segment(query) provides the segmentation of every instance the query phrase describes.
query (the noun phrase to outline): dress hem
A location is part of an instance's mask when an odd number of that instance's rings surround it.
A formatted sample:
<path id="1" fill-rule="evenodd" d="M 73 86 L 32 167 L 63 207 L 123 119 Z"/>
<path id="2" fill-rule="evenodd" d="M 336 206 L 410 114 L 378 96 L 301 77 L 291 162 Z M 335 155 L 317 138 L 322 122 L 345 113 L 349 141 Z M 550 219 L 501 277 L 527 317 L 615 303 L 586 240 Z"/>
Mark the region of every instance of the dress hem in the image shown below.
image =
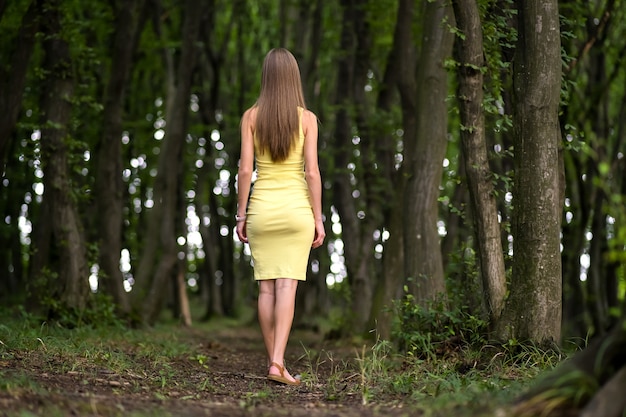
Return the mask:
<path id="1" fill-rule="evenodd" d="M 281 275 L 279 276 L 275 276 L 259 278 L 255 277 L 255 281 L 273 280 L 278 279 L 291 279 L 299 281 L 306 281 L 306 277 L 297 277 Z"/>

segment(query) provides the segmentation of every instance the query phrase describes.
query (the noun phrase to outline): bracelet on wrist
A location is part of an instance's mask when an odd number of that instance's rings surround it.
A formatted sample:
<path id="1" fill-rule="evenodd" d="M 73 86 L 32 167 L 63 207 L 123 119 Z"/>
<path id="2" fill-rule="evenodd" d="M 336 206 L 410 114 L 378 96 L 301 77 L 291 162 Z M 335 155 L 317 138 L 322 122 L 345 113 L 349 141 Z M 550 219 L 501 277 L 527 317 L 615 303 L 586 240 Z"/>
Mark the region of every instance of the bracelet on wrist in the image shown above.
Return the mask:
<path id="1" fill-rule="evenodd" d="M 242 216 L 235 215 L 235 218 L 236 222 L 241 222 L 245 221 L 247 217 L 246 215 Z"/>

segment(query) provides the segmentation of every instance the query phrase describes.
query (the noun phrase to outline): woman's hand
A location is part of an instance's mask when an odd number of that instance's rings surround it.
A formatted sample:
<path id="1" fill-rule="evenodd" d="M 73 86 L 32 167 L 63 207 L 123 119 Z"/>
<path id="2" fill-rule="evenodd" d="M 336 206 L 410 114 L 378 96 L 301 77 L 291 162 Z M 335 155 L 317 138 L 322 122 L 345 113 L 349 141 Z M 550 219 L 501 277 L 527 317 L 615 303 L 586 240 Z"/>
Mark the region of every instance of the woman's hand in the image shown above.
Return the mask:
<path id="1" fill-rule="evenodd" d="M 239 221 L 241 222 L 237 222 L 236 231 L 237 235 L 239 239 L 242 243 L 248 243 L 246 221 Z"/>
<path id="2" fill-rule="evenodd" d="M 316 248 L 321 246 L 323 243 L 325 238 L 325 234 L 324 225 L 322 220 L 316 220 L 315 223 L 315 232 L 314 239 L 312 244 L 312 248 Z"/>

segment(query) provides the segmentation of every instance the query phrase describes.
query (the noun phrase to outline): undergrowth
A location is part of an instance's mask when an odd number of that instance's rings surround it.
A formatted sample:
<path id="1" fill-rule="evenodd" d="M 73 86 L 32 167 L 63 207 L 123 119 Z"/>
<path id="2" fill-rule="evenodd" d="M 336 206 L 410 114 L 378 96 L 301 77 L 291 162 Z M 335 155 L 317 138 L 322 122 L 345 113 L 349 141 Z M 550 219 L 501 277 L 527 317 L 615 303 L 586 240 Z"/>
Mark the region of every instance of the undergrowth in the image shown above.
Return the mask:
<path id="1" fill-rule="evenodd" d="M 503 343 L 489 342 L 486 323 L 463 308 L 449 309 L 444 302 L 434 302 L 427 308 L 419 307 L 409 295 L 395 304 L 397 321 L 391 341 L 378 339 L 375 343 L 355 348 L 351 359 L 338 360 L 330 352 L 305 350 L 308 367 L 304 382 L 324 389 L 327 400 L 341 402 L 345 397 L 358 396 L 363 405 L 386 403 L 420 408 L 422 415 L 445 416 L 477 416 L 477 410 L 491 411 L 510 402 L 534 382 L 537 376 L 557 366 L 565 357 L 560 351 L 514 340 Z M 325 381 L 319 375 L 328 375 Z"/>
<path id="2" fill-rule="evenodd" d="M 561 353 L 512 340 L 504 344 L 489 344 L 484 323 L 462 309 L 448 311 L 440 303 L 423 310 L 408 302 L 398 306 L 406 309 L 397 315 L 403 322 L 398 322 L 391 341 L 379 338 L 373 342 L 339 341 L 332 349 L 291 346 L 304 351 L 298 366 L 306 368 L 302 375 L 305 392 L 321 393 L 325 402 L 338 404 L 353 403 L 355 398 L 363 406 L 383 406 L 417 409 L 422 416 L 477 416 L 477 410 L 491 410 L 510 401 L 527 387 L 541 373 L 556 366 L 563 358 Z M 171 323 L 145 329 L 130 329 L 120 325 L 64 327 L 58 323 L 38 322 L 35 318 L 22 317 L 0 324 L 0 364 L 26 360 L 37 364 L 39 373 L 50 374 L 80 375 L 89 381 L 108 375 L 122 375 L 136 386 L 126 387 L 132 392 L 148 389 L 157 401 L 166 401 L 171 391 L 185 392 L 185 398 L 192 399 L 224 390 L 211 379 L 208 351 L 197 351 L 184 336 L 190 330 Z M 37 379 L 25 372 L 17 372 L 0 366 L 0 395 L 19 396 L 26 392 L 44 395 Z M 249 390 L 237 394 L 239 408 L 250 409 L 277 401 L 276 393 L 251 383 Z M 201 325 L 201 332 L 211 332 L 206 325 Z M 242 324 L 222 323 L 223 328 Z M 190 371 L 197 376 L 193 379 L 188 378 Z"/>

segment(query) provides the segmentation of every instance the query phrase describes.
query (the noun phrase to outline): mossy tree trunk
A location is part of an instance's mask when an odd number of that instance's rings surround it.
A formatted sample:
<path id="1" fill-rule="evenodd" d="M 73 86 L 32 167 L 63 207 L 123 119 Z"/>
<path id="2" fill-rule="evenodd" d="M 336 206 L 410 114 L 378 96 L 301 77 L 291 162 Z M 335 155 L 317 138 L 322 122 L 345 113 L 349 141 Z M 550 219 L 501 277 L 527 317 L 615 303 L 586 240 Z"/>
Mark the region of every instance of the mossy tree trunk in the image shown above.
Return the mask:
<path id="1" fill-rule="evenodd" d="M 69 44 L 62 36 L 61 1 L 51 0 L 43 4 L 42 25 L 45 35 L 43 43 L 44 58 L 43 65 L 47 74 L 45 87 L 42 91 L 41 106 L 43 113 L 41 136 L 41 155 L 43 172 L 44 194 L 43 198 L 49 202 L 50 217 L 46 221 L 51 222 L 52 240 L 48 242 L 54 247 L 45 265 L 50 273 L 45 275 L 48 282 L 48 290 L 38 295 L 50 298 L 44 303 L 53 308 L 65 309 L 80 315 L 86 307 L 89 294 L 87 248 L 82 222 L 78 212 L 75 191 L 72 187 L 70 163 L 69 132 L 74 94 L 74 76 Z"/>
<path id="2" fill-rule="evenodd" d="M 562 280 L 560 248 L 560 233 L 562 206 L 559 157 L 560 131 L 558 117 L 560 95 L 561 59 L 558 2 L 554 0 L 528 0 L 517 2 L 519 24 L 517 49 L 514 64 L 514 88 L 515 98 L 513 119 L 515 138 L 514 150 L 515 172 L 513 201 L 514 207 L 512 232 L 514 245 L 513 270 L 509 297 L 500 321 L 496 325 L 496 337 L 502 340 L 513 339 L 553 343 L 560 342 Z"/>

